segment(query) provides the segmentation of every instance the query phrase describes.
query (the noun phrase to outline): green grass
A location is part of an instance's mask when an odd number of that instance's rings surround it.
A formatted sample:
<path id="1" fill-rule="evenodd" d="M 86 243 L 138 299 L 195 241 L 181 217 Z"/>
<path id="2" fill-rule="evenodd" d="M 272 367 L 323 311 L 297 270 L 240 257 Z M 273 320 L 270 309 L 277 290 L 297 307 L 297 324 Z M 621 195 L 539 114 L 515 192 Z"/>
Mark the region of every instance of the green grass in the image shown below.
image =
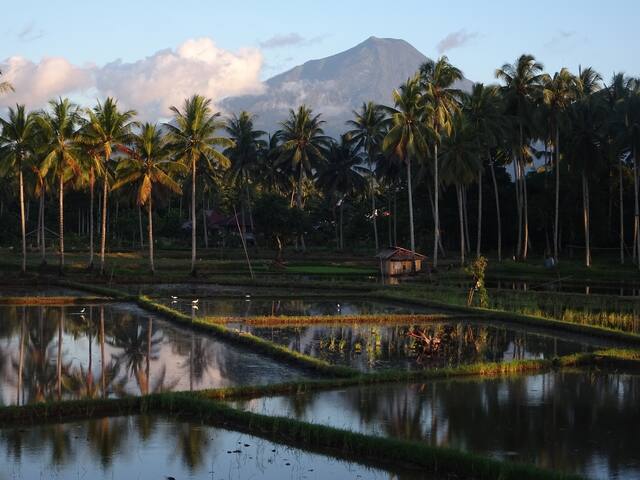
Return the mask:
<path id="1" fill-rule="evenodd" d="M 74 296 L 21 296 L 17 297 L 0 297 L 0 305 L 63 305 L 84 303 L 103 302 L 111 299 L 108 297 L 100 297 L 84 296 L 80 297 Z"/>

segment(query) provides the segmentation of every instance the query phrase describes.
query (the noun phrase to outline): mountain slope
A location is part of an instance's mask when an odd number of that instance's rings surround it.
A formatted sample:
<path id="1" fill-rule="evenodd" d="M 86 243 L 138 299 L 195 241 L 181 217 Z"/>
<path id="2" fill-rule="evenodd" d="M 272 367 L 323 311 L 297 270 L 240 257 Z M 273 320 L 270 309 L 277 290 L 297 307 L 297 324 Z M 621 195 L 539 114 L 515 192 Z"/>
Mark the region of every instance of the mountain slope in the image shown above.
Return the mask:
<path id="1" fill-rule="evenodd" d="M 257 127 L 273 132 L 287 116 L 289 109 L 296 108 L 303 103 L 309 106 L 317 113 L 321 113 L 326 121 L 325 129 L 328 134 L 336 136 L 346 129 L 345 122 L 352 117 L 352 112 L 364 102 L 372 100 L 378 103 L 391 104 L 391 92 L 416 72 L 419 67 L 427 58 L 405 40 L 372 37 L 346 51 L 322 59 L 309 61 L 266 81 L 266 93 L 225 99 L 221 104 L 225 110 L 235 112 L 246 110 L 258 115 Z M 471 82 L 465 79 L 458 87 L 469 89 Z"/>

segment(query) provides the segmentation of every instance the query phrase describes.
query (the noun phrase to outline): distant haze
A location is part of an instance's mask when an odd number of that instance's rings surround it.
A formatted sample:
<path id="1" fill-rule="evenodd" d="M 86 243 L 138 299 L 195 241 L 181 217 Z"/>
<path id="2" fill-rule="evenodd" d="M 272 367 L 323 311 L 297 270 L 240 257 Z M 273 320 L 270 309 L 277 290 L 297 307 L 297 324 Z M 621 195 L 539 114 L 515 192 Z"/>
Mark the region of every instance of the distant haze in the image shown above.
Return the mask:
<path id="1" fill-rule="evenodd" d="M 337 136 L 346 130 L 345 122 L 353 117 L 352 111 L 358 109 L 363 102 L 371 101 L 392 105 L 392 91 L 416 73 L 420 65 L 428 59 L 405 40 L 371 37 L 363 42 L 343 52 L 322 59 L 312 60 L 266 80 L 266 90 L 263 94 L 229 97 L 220 103 L 227 112 L 249 111 L 257 115 L 256 126 L 271 133 L 275 131 L 286 118 L 290 109 L 295 109 L 302 104 L 309 106 L 327 122 L 324 126 L 327 134 Z M 455 87 L 468 90 L 473 83 L 465 78 Z"/>

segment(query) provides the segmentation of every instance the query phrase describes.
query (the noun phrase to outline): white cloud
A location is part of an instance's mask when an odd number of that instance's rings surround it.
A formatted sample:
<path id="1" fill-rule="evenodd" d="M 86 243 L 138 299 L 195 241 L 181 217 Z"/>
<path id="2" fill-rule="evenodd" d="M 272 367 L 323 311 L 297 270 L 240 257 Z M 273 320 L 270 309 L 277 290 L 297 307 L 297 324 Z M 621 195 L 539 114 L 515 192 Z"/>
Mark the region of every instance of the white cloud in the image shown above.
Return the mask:
<path id="1" fill-rule="evenodd" d="M 263 62 L 262 54 L 257 49 L 242 49 L 234 53 L 220 48 L 208 37 L 186 40 L 176 49 L 161 50 L 146 58 L 133 62 L 114 61 L 101 67 L 76 67 L 63 58 L 51 58 L 35 63 L 20 57 L 13 57 L 0 64 L 0 69 L 4 75 L 16 88 L 16 92 L 0 98 L 0 107 L 19 102 L 27 103 L 31 108 L 42 106 L 51 98 L 60 95 L 74 95 L 91 88 L 100 98 L 115 96 L 124 108 L 135 108 L 143 119 L 154 120 L 168 117 L 170 105 L 181 105 L 185 98 L 196 93 L 212 98 L 215 102 L 227 96 L 262 92 L 264 87 L 259 77 Z"/>
<path id="2" fill-rule="evenodd" d="M 0 98 L 0 106 L 5 106 L 17 103 L 24 103 L 30 108 L 42 107 L 49 100 L 58 96 L 66 95 L 70 92 L 80 92 L 92 86 L 93 82 L 93 67 L 77 67 L 61 57 L 47 57 L 36 63 L 19 56 L 13 56 L 0 63 L 0 70 L 3 74 L 3 80 L 9 81 L 15 87 L 15 92 L 6 94 Z"/>

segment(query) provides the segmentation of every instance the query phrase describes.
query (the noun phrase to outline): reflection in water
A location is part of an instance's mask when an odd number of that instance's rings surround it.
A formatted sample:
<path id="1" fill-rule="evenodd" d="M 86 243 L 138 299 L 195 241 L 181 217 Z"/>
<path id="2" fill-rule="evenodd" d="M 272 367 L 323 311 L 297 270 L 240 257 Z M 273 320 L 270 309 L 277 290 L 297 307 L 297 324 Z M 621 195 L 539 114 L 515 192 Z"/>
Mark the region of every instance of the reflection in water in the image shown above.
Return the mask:
<path id="1" fill-rule="evenodd" d="M 416 307 L 397 304 L 339 297 L 325 298 L 320 297 L 298 298 L 284 298 L 236 297 L 204 297 L 193 295 L 188 295 L 175 300 L 168 296 L 155 299 L 173 308 L 188 314 L 192 314 L 192 301 L 197 298 L 198 302 L 197 316 L 249 317 L 254 316 L 321 316 L 332 315 L 389 314 L 436 313 L 436 309 L 428 309 L 424 307 Z"/>
<path id="2" fill-rule="evenodd" d="M 512 376 L 493 379 L 442 380 L 421 384 L 394 384 L 347 388 L 339 391 L 318 392 L 288 397 L 272 397 L 239 402 L 235 405 L 255 412 L 290 417 L 369 433 L 424 441 L 432 445 L 446 446 L 536 464 L 542 467 L 581 473 L 593 478 L 640 478 L 640 454 L 635 426 L 640 425 L 640 376 L 588 371 L 565 371 L 525 376 Z"/>
<path id="3" fill-rule="evenodd" d="M 11 478 L 89 478 L 93 479 L 168 478 L 194 478 L 233 479 L 261 478 L 276 480 L 291 478 L 323 479 L 328 478 L 344 479 L 369 478 L 373 479 L 412 478 L 291 448 L 249 435 L 184 421 L 180 422 L 156 416 L 143 415 L 127 417 L 106 418 L 88 421 L 23 428 L 0 428 L 0 464 L 5 472 L 11 472 Z"/>
<path id="4" fill-rule="evenodd" d="M 465 322 L 434 322 L 422 325 L 360 324 L 269 325 L 265 326 L 239 322 L 229 323 L 228 327 L 242 330 L 286 346 L 294 350 L 335 363 L 347 365 L 363 370 L 391 368 L 413 369 L 460 365 L 481 361 L 506 361 L 524 359 L 549 358 L 616 344 L 589 337 L 530 328 L 524 329 L 497 322 Z"/>
<path id="5" fill-rule="evenodd" d="M 244 349 L 237 348 L 202 334 L 195 335 L 191 330 L 177 328 L 135 307 L 122 304 L 110 304 L 106 306 L 26 307 L 0 307 L 0 404 L 20 404 L 60 399 L 135 395 L 172 390 L 198 389 L 238 385 L 273 383 L 301 378 L 302 374 L 298 371 Z"/>

